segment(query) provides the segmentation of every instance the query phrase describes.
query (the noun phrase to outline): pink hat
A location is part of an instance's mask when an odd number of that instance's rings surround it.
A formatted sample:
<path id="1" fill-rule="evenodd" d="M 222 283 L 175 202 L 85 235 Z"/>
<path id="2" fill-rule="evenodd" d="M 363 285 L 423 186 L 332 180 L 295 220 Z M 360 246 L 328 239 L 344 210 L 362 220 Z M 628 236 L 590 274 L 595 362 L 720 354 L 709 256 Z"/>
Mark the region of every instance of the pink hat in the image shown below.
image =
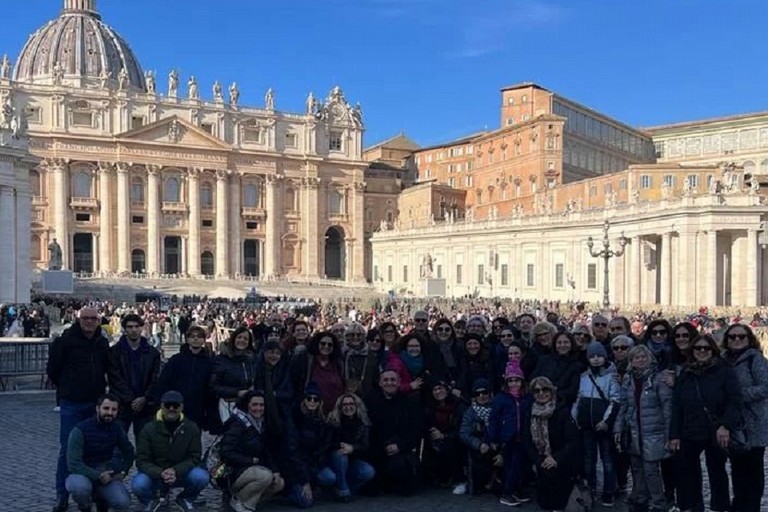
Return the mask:
<path id="1" fill-rule="evenodd" d="M 524 376 L 523 372 L 520 367 L 519 363 L 516 361 L 512 361 L 507 363 L 505 370 L 504 376 L 505 380 L 511 378 L 517 378 L 524 381 Z"/>

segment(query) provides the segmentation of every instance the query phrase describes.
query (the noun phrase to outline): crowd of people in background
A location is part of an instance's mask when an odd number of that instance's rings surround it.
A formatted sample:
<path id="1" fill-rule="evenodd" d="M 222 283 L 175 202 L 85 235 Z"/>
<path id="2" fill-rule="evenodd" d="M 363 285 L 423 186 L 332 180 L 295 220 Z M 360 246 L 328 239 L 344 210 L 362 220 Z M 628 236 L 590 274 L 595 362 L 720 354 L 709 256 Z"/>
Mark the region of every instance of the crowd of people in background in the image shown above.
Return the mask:
<path id="1" fill-rule="evenodd" d="M 194 510 L 196 497 L 207 484 L 221 489 L 232 511 L 249 511 L 272 496 L 282 496 L 297 507 L 309 508 L 324 492 L 344 504 L 358 495 L 414 494 L 424 486 L 436 486 L 457 494 L 495 494 L 502 505 L 514 507 L 535 499 L 543 510 L 563 511 L 581 480 L 606 508 L 622 496 L 635 512 L 704 511 L 699 457 L 704 453 L 711 494 L 708 509 L 718 512 L 759 512 L 764 485 L 764 450 L 768 440 L 768 363 L 749 323 L 740 318 L 712 319 L 704 309 L 681 318 L 664 318 L 659 314 L 603 315 L 579 304 L 471 299 L 425 303 L 379 303 L 364 307 L 353 302 L 318 302 L 300 312 L 284 306 L 288 299 L 254 304 L 203 299 L 174 303 L 162 311 L 159 305 L 70 304 L 72 325 L 51 343 L 48 375 L 57 388 L 61 419 L 56 512 L 66 510 L 70 495 L 82 510 L 128 507 L 131 499 L 123 479 L 136 460 L 137 472 L 129 484 L 134 496 L 151 511 L 152 500 L 174 486 L 183 488 L 176 501 L 184 510 Z M 210 432 L 216 439 L 204 457 L 200 432 Z M 166 360 L 161 351 L 167 343 L 180 343 L 179 352 Z M 212 343 L 213 330 L 227 328 L 228 339 Z M 166 332 L 146 325 L 169 324 Z M 137 448 L 126 439 L 132 430 Z M 119 318 L 119 331 L 109 328 Z"/>

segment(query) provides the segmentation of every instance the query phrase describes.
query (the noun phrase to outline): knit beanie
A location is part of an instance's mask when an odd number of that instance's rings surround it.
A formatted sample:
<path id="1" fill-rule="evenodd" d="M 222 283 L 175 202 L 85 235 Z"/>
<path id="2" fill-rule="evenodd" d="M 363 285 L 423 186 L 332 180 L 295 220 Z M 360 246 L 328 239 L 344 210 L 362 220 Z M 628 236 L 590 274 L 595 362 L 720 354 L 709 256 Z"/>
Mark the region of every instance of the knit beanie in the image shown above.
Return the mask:
<path id="1" fill-rule="evenodd" d="M 490 383 L 488 379 L 482 378 L 477 378 L 474 382 L 472 387 L 472 391 L 475 392 L 481 389 L 487 390 L 490 391 L 491 389 Z"/>
<path id="2" fill-rule="evenodd" d="M 318 384 L 313 381 L 309 381 L 306 385 L 304 389 L 304 396 L 313 396 L 320 397 L 320 389 Z"/>
<path id="3" fill-rule="evenodd" d="M 602 343 L 597 341 L 593 341 L 588 345 L 587 350 L 587 358 L 590 358 L 594 356 L 600 356 L 606 359 L 607 355 L 607 352 L 605 348 Z"/>
<path id="4" fill-rule="evenodd" d="M 512 361 L 507 363 L 504 375 L 505 380 L 511 378 L 516 378 L 524 380 L 524 375 L 522 369 L 517 361 Z"/>

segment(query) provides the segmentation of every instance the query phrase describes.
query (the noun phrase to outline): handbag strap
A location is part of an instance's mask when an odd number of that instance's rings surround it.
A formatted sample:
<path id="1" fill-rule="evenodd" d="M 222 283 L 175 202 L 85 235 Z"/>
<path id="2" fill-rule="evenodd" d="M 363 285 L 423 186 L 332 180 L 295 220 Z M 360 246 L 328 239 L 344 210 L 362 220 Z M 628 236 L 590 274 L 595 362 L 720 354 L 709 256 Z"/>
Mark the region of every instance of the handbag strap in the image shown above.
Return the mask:
<path id="1" fill-rule="evenodd" d="M 702 405 L 704 411 L 711 423 L 716 425 L 718 422 L 717 418 L 713 415 L 712 415 L 703 398 L 700 388 L 699 383 L 699 379 L 696 377 L 694 377 L 694 381 L 697 394 L 700 401 Z"/>
<path id="2" fill-rule="evenodd" d="M 587 375 L 597 390 L 600 397 L 603 401 L 610 402 L 596 381 L 591 373 Z"/>

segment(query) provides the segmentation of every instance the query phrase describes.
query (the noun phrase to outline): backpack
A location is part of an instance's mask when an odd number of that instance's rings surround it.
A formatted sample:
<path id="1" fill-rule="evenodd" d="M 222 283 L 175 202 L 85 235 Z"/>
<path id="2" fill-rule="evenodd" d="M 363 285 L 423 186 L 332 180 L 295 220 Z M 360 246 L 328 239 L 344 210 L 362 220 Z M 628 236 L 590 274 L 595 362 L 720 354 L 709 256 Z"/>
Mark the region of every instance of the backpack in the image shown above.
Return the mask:
<path id="1" fill-rule="evenodd" d="M 214 440 L 212 444 L 206 449 L 203 460 L 206 468 L 210 476 L 212 486 L 217 489 L 226 489 L 228 477 L 230 473 L 230 469 L 221 458 L 220 450 L 221 436 L 217 436 Z"/>

